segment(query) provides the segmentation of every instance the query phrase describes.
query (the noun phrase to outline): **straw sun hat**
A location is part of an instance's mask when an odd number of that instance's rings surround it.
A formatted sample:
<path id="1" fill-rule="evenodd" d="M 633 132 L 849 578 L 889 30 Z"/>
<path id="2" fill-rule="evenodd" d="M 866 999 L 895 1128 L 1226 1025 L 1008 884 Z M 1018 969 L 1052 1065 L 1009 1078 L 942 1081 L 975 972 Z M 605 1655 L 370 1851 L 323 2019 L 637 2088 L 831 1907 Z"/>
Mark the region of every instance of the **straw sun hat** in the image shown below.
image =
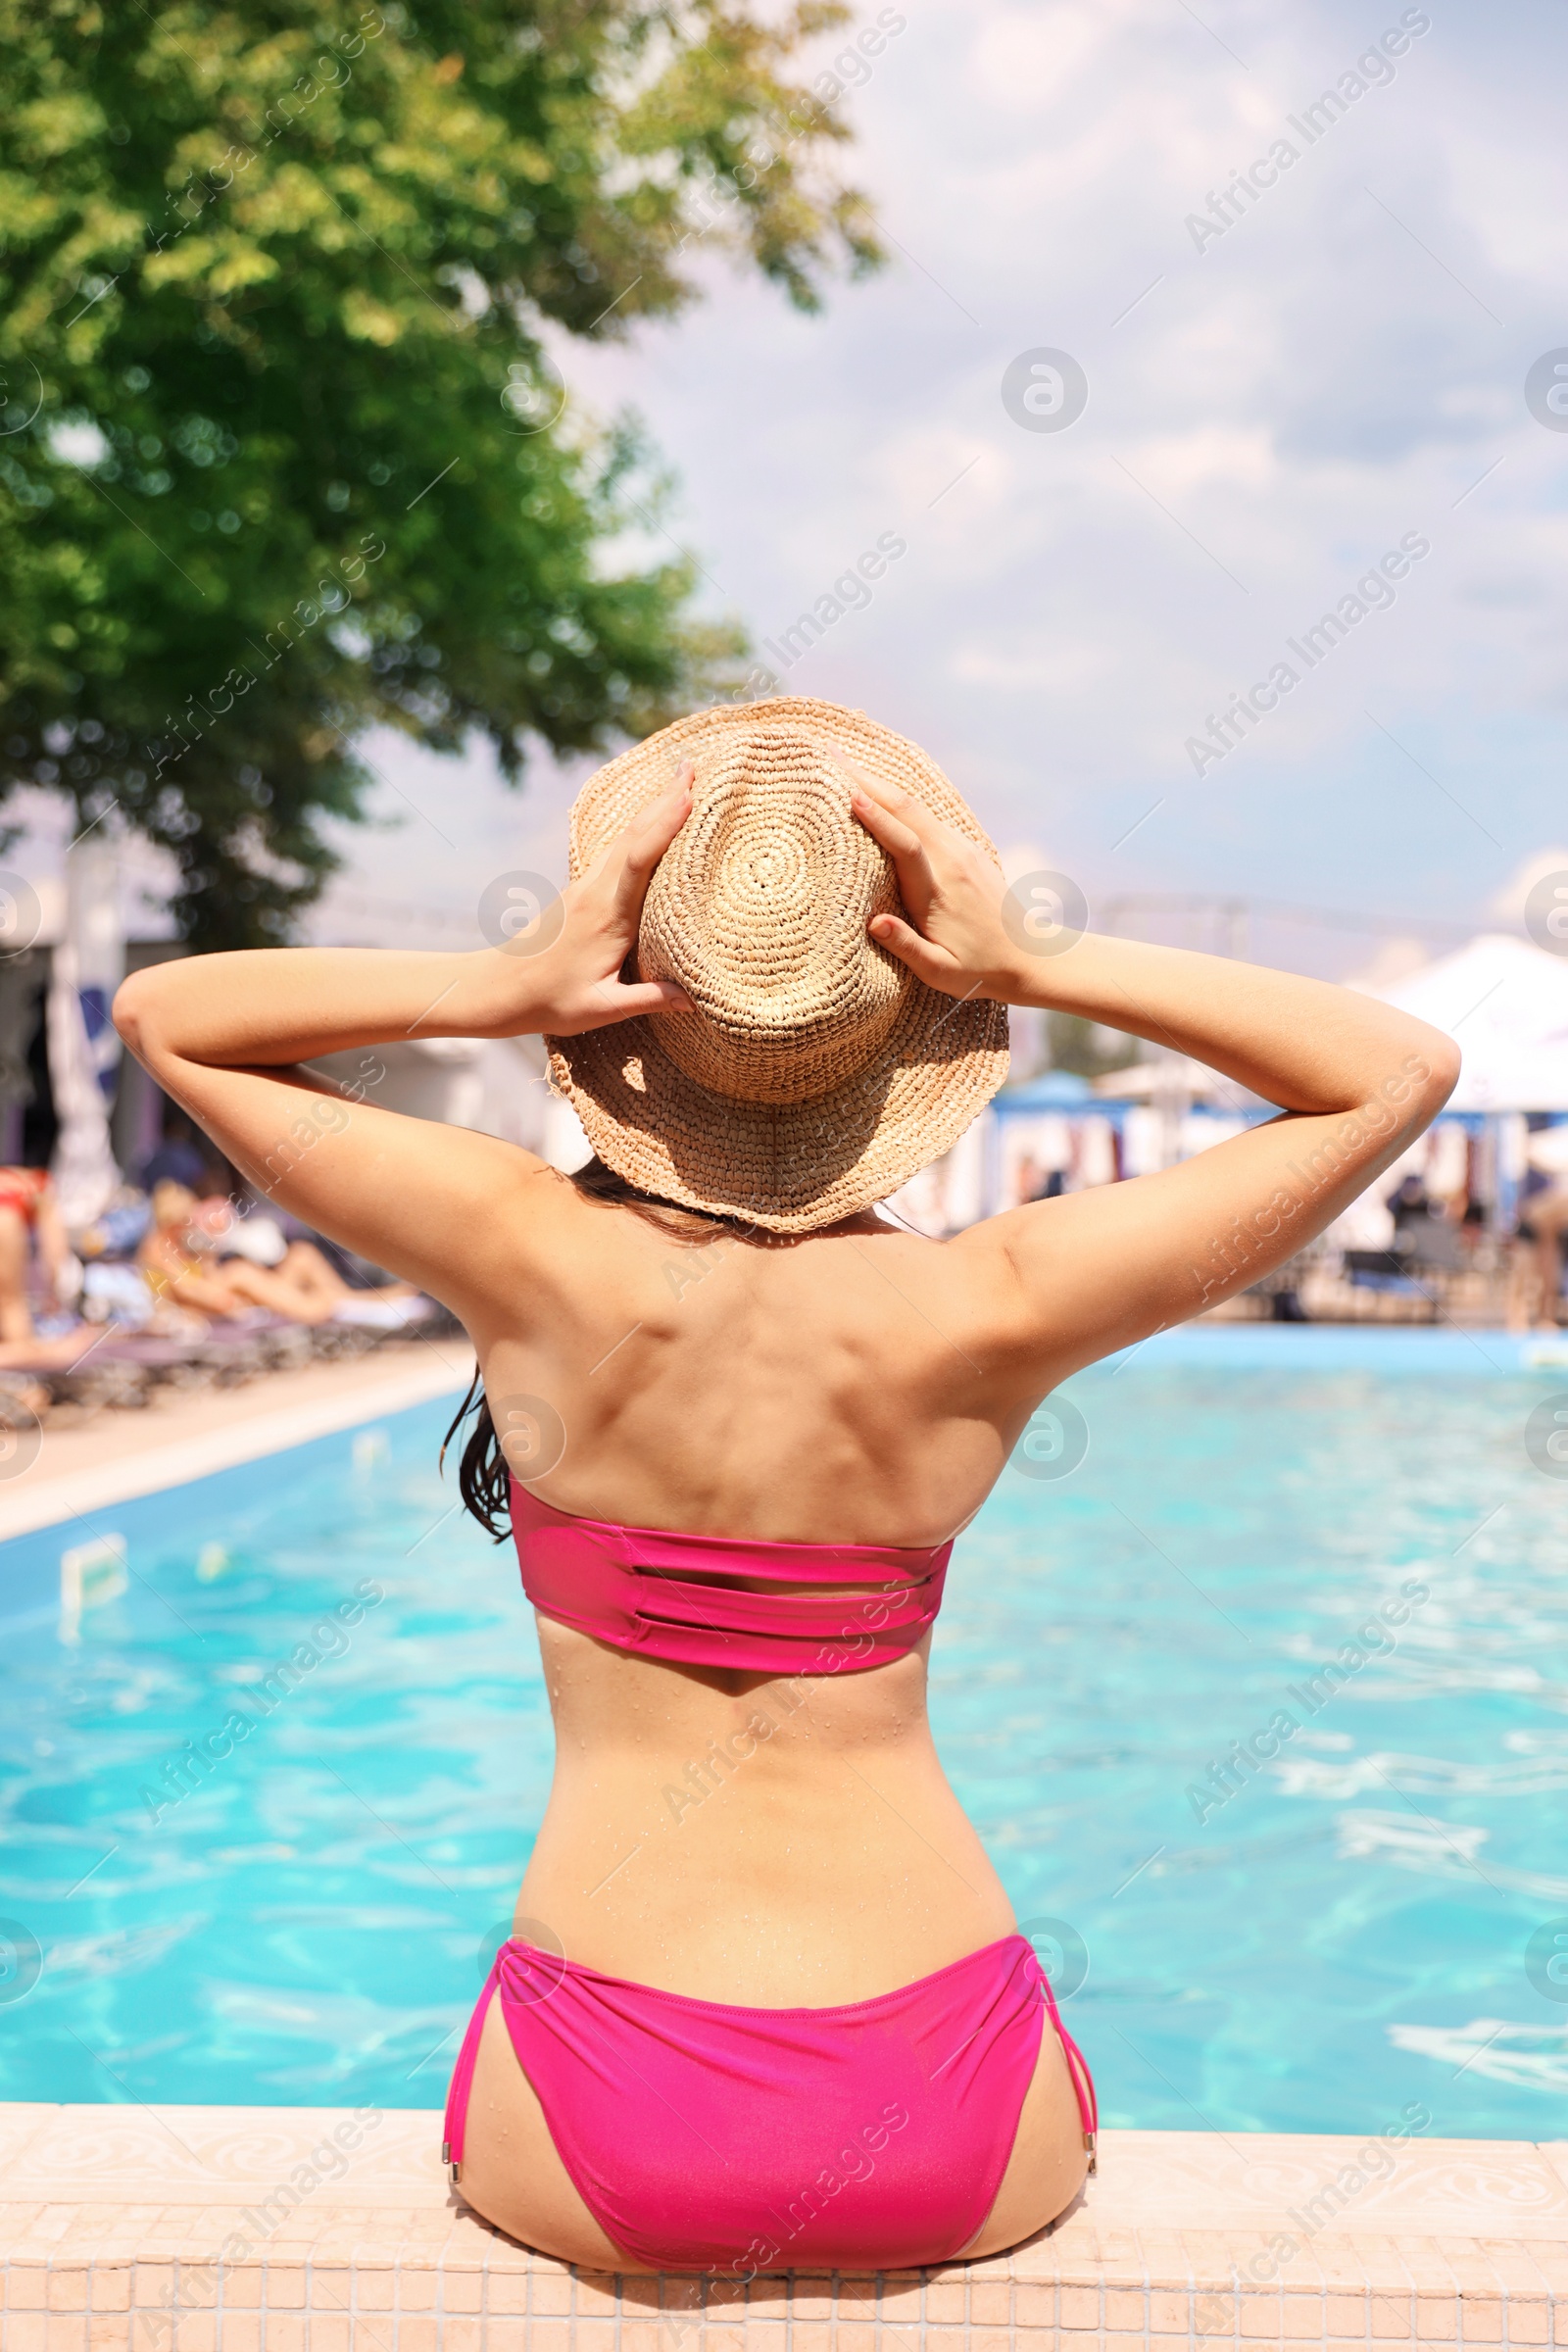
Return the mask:
<path id="1" fill-rule="evenodd" d="M 570 1038 L 548 1038 L 552 1087 L 571 1102 L 599 1157 L 638 1188 L 676 1202 L 745 1218 L 779 1232 L 804 1232 L 848 1216 L 885 1198 L 955 1142 L 1004 1079 L 1008 1053 L 1005 1007 L 934 992 L 866 935 L 868 917 L 900 906 L 892 860 L 850 811 L 850 783 L 828 746 L 875 780 L 899 785 L 970 839 L 992 847 L 962 799 L 920 749 L 857 712 L 806 698 L 783 698 L 692 713 L 616 758 L 588 780 L 570 813 L 570 875 L 578 877 L 618 831 L 672 783 L 680 760 L 694 761 L 693 811 L 653 874 L 642 916 L 636 958 L 638 977 L 678 981 L 697 1010 L 645 1015 Z"/>

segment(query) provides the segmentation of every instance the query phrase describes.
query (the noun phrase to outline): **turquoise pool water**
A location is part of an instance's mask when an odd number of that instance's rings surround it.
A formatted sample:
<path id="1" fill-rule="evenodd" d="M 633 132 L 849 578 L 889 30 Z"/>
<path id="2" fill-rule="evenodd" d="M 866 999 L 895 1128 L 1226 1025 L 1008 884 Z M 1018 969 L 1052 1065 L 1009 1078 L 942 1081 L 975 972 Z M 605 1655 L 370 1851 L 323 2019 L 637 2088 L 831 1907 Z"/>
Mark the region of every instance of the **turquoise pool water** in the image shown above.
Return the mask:
<path id="1" fill-rule="evenodd" d="M 1527 1371 L 1503 1343 L 1266 1331 L 1179 1334 L 1070 1384 L 1091 1442 L 1068 1477 L 1008 1474 L 958 1549 L 933 1655 L 933 1711 L 947 1767 L 1063 1987 L 1112 2125 L 1367 2132 L 1423 2103 L 1437 2133 L 1538 2136 L 1560 2132 L 1568 2057 L 1568 1482 L 1537 1470 L 1524 1446 L 1530 1413 L 1568 1387 L 1568 1363 Z M 510 1552 L 491 1549 L 436 1476 L 436 1443 L 450 1408 L 436 1403 L 0 1546 L 0 2098 L 436 2106 L 490 1938 L 508 1912 L 548 1788 L 550 1741 L 536 1644 Z M 60 1552 L 110 1534 L 125 1540 L 124 1592 L 86 1609 L 74 1646 L 59 1639 Z M 204 1779 L 170 1762 L 237 1713 L 254 1727 Z"/>

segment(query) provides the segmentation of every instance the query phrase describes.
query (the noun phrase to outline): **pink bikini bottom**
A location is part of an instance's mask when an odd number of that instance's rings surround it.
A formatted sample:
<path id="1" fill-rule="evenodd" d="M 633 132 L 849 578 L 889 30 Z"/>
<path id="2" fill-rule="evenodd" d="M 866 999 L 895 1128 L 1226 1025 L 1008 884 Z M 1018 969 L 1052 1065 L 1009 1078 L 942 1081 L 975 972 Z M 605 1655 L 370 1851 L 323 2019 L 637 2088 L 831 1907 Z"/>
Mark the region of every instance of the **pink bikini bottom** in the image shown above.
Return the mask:
<path id="1" fill-rule="evenodd" d="M 1033 1947 L 1016 1934 L 893 1992 L 846 2006 L 766 2010 L 704 2001 L 616 1979 L 514 1939 L 502 1946 L 467 2030 L 448 2093 L 445 2157 L 459 2180 L 467 2104 L 483 2023 L 497 1991 L 517 2060 L 539 2099 L 556 2149 L 590 2212 L 613 2243 L 651 2271 L 722 2273 L 744 2279 L 765 2270 L 870 2271 L 920 2267 L 954 2259 L 981 2230 L 1004 2175 L 1049 2014 L 1068 2059 L 1093 2170 L 1097 2112 L 1089 2070 L 1064 2027 Z"/>

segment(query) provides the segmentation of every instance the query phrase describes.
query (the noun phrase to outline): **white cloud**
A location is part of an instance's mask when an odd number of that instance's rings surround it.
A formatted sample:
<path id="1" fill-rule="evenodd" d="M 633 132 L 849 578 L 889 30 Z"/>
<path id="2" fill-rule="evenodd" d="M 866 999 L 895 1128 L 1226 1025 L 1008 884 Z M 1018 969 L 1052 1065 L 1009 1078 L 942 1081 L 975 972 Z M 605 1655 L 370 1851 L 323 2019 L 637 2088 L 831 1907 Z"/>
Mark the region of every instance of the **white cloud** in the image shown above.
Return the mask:
<path id="1" fill-rule="evenodd" d="M 1568 876 L 1568 848 L 1558 846 L 1536 850 L 1522 861 L 1487 902 L 1487 911 L 1512 928 L 1522 927 L 1524 920 L 1525 902 L 1534 887 L 1548 876 Z"/>

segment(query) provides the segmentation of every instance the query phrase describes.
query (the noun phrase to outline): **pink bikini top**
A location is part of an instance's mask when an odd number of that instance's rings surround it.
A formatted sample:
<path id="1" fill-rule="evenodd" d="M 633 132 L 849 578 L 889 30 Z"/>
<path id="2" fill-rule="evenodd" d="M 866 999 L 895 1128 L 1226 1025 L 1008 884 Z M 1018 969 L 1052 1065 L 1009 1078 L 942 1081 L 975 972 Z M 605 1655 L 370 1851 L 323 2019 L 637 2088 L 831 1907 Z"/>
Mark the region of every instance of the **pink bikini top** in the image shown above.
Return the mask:
<path id="1" fill-rule="evenodd" d="M 713 1537 L 625 1527 L 559 1512 L 514 1481 L 511 1488 L 512 1521 L 525 1595 L 539 1612 L 625 1650 L 671 1661 L 783 1675 L 859 1671 L 887 1662 L 913 1647 L 937 1618 L 953 1541 L 928 1549 L 855 1544 L 833 1545 Z M 766 1582 L 771 1591 L 742 1590 L 742 1580 Z"/>

